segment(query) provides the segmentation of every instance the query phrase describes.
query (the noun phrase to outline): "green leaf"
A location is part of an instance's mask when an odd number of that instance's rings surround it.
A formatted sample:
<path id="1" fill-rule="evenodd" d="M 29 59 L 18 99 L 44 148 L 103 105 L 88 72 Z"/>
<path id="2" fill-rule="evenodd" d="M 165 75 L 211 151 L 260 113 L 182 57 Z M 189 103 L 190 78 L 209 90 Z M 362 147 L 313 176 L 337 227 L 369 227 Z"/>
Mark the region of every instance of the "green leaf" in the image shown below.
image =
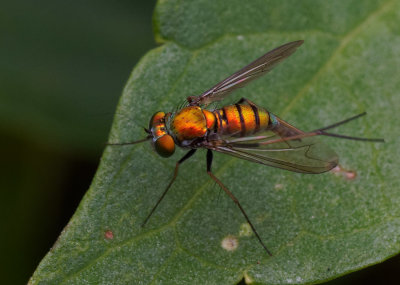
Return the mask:
<path id="1" fill-rule="evenodd" d="M 337 133 L 369 137 L 385 137 L 386 144 L 367 143 L 329 138 L 322 139 L 339 154 L 341 167 L 355 172 L 357 177 L 349 180 L 345 171 L 318 175 L 303 175 L 267 167 L 219 154 L 215 155 L 213 171 L 239 199 L 273 256 L 269 257 L 248 228 L 238 208 L 206 175 L 205 151 L 201 150 L 181 167 L 179 177 L 144 229 L 140 226 L 172 177 L 175 163 L 186 151 L 180 150 L 170 159 L 160 158 L 148 144 L 106 148 L 92 185 L 69 224 L 32 277 L 31 283 L 74 284 L 108 284 L 187 283 L 232 284 L 244 278 L 249 283 L 311 283 L 331 279 L 381 261 L 400 252 L 400 232 L 399 159 L 400 81 L 397 74 L 400 63 L 400 1 L 253 1 L 245 5 L 243 1 L 180 1 L 165 0 L 158 2 L 154 16 L 156 38 L 166 43 L 147 54 L 135 68 L 120 100 L 109 142 L 125 142 L 144 138 L 143 126 L 147 126 L 150 116 L 158 110 L 173 111 L 187 96 L 198 94 L 272 48 L 290 41 L 304 39 L 305 43 L 298 51 L 269 74 L 235 93 L 222 103 L 229 104 L 245 96 L 303 130 L 312 130 L 367 110 L 368 116 L 339 128 Z M 238 246 L 233 252 L 223 248 L 220 242 L 229 237 L 237 238 Z"/>

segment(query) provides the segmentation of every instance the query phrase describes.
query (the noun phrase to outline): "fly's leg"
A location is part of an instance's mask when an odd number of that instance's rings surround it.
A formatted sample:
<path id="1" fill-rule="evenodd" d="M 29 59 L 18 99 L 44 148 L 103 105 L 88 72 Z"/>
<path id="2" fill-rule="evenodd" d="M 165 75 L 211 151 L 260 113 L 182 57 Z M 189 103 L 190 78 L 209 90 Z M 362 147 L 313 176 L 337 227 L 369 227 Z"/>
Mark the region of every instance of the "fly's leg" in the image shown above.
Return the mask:
<path id="1" fill-rule="evenodd" d="M 252 230 L 263 247 L 270 256 L 272 256 L 271 252 L 270 252 L 262 241 L 255 228 L 238 200 L 228 188 L 211 172 L 211 167 L 212 163 L 213 155 L 211 150 L 207 150 L 207 174 L 218 184 L 233 201 L 239 208 L 250 226 Z"/>
<path id="2" fill-rule="evenodd" d="M 179 165 L 189 158 L 195 153 L 197 149 L 191 149 L 188 153 L 179 160 L 176 164 L 173 177 L 161 196 L 149 214 L 144 221 L 141 226 L 144 227 L 147 222 L 158 206 L 162 200 L 165 196 L 168 191 L 175 180 L 178 174 Z"/>
<path id="3" fill-rule="evenodd" d="M 251 106 L 258 108 L 258 106 L 254 103 L 246 98 L 242 97 L 236 104 L 239 104 L 246 103 Z"/>

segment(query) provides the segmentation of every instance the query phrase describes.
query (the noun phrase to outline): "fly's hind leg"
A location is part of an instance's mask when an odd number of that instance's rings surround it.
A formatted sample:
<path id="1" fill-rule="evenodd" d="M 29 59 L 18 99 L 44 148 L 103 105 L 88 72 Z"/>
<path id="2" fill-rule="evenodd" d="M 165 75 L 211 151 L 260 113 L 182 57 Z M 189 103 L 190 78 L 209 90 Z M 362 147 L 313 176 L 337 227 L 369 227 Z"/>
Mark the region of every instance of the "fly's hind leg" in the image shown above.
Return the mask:
<path id="1" fill-rule="evenodd" d="M 271 252 L 270 252 L 262 241 L 255 228 L 244 210 L 241 205 L 239 201 L 227 187 L 211 172 L 211 168 L 213 156 L 212 151 L 209 149 L 207 152 L 207 174 L 218 184 L 240 209 L 246 220 L 250 226 L 252 230 L 263 247 L 270 256 L 272 256 Z"/>

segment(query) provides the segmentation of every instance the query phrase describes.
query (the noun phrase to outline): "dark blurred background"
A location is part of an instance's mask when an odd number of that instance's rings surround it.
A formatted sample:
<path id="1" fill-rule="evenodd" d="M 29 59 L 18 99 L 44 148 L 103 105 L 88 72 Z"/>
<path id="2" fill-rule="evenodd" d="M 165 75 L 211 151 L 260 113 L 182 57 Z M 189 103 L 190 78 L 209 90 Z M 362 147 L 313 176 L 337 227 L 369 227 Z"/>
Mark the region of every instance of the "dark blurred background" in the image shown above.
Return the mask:
<path id="1" fill-rule="evenodd" d="M 151 22 L 155 0 L 120 0 L 116 1 L 94 0 L 78 1 L 42 0 L 38 1 L 19 0 L 3 2 L 0 6 L 0 135 L 1 166 L 0 177 L 1 198 L 0 202 L 1 216 L 0 251 L 1 255 L 0 274 L 2 284 L 25 284 L 40 261 L 50 248 L 74 212 L 89 185 L 97 167 L 111 124 L 116 104 L 131 71 L 141 56 L 156 45 L 153 38 Z M 379 283 L 391 274 L 395 274 L 400 262 L 398 257 L 377 266 L 334 280 L 335 284 L 352 284 Z"/>
<path id="2" fill-rule="evenodd" d="M 1 160 L 0 183 L 1 194 L 0 205 L 1 212 L 0 219 L 1 226 L 0 245 L 1 261 L 0 268 L 1 284 L 25 284 L 42 258 L 47 252 L 71 217 L 92 180 L 111 126 L 113 115 L 119 97 L 133 67 L 147 51 L 156 46 L 152 31 L 152 14 L 156 0 L 120 0 L 116 1 L 94 0 L 78 1 L 42 0 L 38 1 L 18 0 L 1 2 L 0 7 L 0 138 Z"/>

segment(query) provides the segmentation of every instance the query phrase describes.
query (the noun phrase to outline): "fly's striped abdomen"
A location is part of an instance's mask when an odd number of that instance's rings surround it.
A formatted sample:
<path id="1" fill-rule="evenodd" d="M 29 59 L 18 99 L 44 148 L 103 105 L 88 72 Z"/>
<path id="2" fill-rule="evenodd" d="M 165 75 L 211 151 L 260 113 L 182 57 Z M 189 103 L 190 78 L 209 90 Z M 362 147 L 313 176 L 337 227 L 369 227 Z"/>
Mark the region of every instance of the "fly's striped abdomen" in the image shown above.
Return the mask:
<path id="1" fill-rule="evenodd" d="M 262 108 L 258 107 L 254 105 L 240 104 L 236 104 L 234 105 L 230 105 L 214 111 L 213 112 L 216 118 L 215 131 L 221 134 L 226 134 L 238 136 L 242 137 L 248 135 L 253 134 L 261 130 L 265 130 L 269 127 L 270 119 L 269 112 Z"/>

